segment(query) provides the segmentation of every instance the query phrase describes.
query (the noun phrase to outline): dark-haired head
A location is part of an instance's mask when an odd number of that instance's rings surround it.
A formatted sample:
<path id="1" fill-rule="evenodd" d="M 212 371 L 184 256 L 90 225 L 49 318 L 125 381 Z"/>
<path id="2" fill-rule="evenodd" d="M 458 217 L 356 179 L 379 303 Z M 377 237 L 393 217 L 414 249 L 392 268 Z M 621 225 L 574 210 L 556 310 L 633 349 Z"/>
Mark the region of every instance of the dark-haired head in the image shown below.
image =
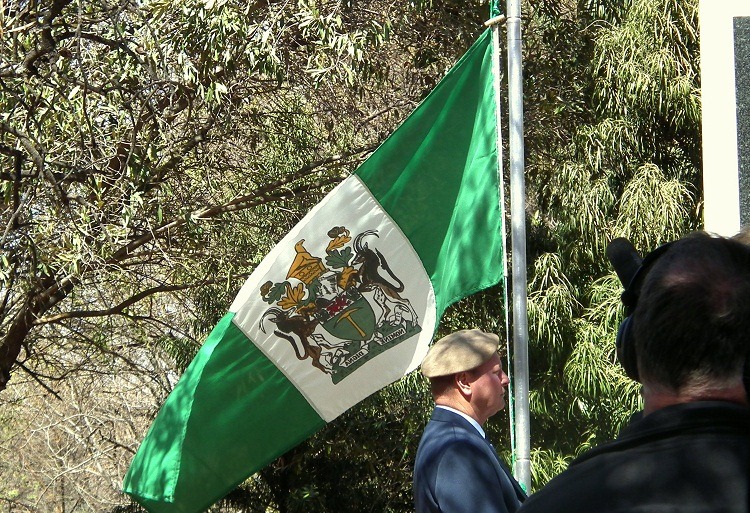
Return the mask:
<path id="1" fill-rule="evenodd" d="M 643 379 L 675 392 L 690 388 L 729 386 L 741 380 L 743 367 L 750 345 L 750 247 L 735 240 L 695 233 L 675 242 L 651 267 L 641 287 L 638 305 L 633 315 L 634 337 L 639 369 Z"/>

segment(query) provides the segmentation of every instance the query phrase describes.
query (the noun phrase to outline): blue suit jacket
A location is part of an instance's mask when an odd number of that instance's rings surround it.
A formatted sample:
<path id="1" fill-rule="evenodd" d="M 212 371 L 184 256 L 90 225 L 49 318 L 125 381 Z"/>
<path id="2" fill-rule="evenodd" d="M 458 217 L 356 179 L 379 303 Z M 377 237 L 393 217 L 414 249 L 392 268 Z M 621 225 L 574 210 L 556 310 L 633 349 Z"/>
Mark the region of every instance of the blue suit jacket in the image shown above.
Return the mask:
<path id="1" fill-rule="evenodd" d="M 422 436 L 417 453 L 414 471 L 414 496 L 416 513 L 490 513 L 514 513 L 525 498 L 525 494 L 505 466 L 500 461 L 494 449 L 466 419 L 453 412 L 436 408 Z"/>

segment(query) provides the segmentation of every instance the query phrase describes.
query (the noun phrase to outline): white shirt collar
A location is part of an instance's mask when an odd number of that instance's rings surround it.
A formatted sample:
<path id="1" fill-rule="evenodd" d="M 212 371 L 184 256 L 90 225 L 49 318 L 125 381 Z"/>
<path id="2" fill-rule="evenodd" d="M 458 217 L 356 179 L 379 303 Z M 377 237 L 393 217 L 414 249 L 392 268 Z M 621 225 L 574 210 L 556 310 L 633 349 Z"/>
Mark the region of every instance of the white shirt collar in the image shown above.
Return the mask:
<path id="1" fill-rule="evenodd" d="M 437 404 L 436 407 L 455 413 L 466 419 L 479 433 L 483 438 L 486 438 L 485 432 L 479 423 L 474 419 L 465 413 L 451 407 Z"/>

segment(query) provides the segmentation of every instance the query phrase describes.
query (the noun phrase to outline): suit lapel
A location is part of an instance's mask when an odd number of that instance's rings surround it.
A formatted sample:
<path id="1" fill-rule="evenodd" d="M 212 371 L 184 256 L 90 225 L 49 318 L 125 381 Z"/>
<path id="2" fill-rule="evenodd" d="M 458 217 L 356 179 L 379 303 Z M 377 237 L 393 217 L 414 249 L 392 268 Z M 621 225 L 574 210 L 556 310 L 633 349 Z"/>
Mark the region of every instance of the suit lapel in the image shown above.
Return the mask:
<path id="1" fill-rule="evenodd" d="M 508 478 L 513 487 L 517 497 L 522 503 L 527 497 L 526 493 L 523 490 L 520 485 L 513 476 L 510 470 L 505 463 L 499 456 L 493 445 L 485 438 L 486 443 L 487 443 L 494 453 L 501 468 Z"/>
<path id="2" fill-rule="evenodd" d="M 481 436 L 474 426 L 461 416 L 453 412 L 440 408 L 435 408 L 432 415 L 432 420 L 444 422 L 461 427 L 481 439 L 488 445 L 498 462 L 500 467 L 505 474 L 511 484 L 518 499 L 521 503 L 528 497 L 515 479 L 510 471 L 488 439 Z"/>

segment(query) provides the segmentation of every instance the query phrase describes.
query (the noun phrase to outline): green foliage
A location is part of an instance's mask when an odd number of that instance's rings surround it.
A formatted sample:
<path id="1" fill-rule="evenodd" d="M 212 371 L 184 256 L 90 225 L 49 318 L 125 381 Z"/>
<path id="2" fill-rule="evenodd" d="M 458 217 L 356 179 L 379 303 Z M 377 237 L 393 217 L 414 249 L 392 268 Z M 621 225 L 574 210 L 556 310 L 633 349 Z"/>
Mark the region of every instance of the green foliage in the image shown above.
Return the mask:
<path id="1" fill-rule="evenodd" d="M 529 284 L 529 311 L 532 430 L 535 487 L 539 487 L 563 468 L 568 460 L 591 446 L 613 438 L 632 412 L 639 407 L 638 384 L 628 379 L 615 361 L 614 338 L 622 313 L 619 298 L 621 286 L 604 256 L 607 243 L 618 236 L 626 236 L 644 253 L 699 226 L 700 110 L 698 74 L 697 1 L 635 0 L 631 2 L 579 2 L 578 8 L 552 20 L 543 6 L 532 8 L 527 32 L 553 32 L 559 36 L 539 40 L 529 59 L 547 57 L 568 73 L 559 75 L 551 68 L 527 80 L 529 118 L 545 120 L 542 126 L 531 125 L 527 159 L 530 225 L 529 252 L 534 255 Z M 569 96 L 552 97 L 543 91 L 565 90 Z M 531 62 L 526 69 L 544 66 L 541 62 Z M 560 27 L 576 27 L 565 31 L 563 39 Z"/>

